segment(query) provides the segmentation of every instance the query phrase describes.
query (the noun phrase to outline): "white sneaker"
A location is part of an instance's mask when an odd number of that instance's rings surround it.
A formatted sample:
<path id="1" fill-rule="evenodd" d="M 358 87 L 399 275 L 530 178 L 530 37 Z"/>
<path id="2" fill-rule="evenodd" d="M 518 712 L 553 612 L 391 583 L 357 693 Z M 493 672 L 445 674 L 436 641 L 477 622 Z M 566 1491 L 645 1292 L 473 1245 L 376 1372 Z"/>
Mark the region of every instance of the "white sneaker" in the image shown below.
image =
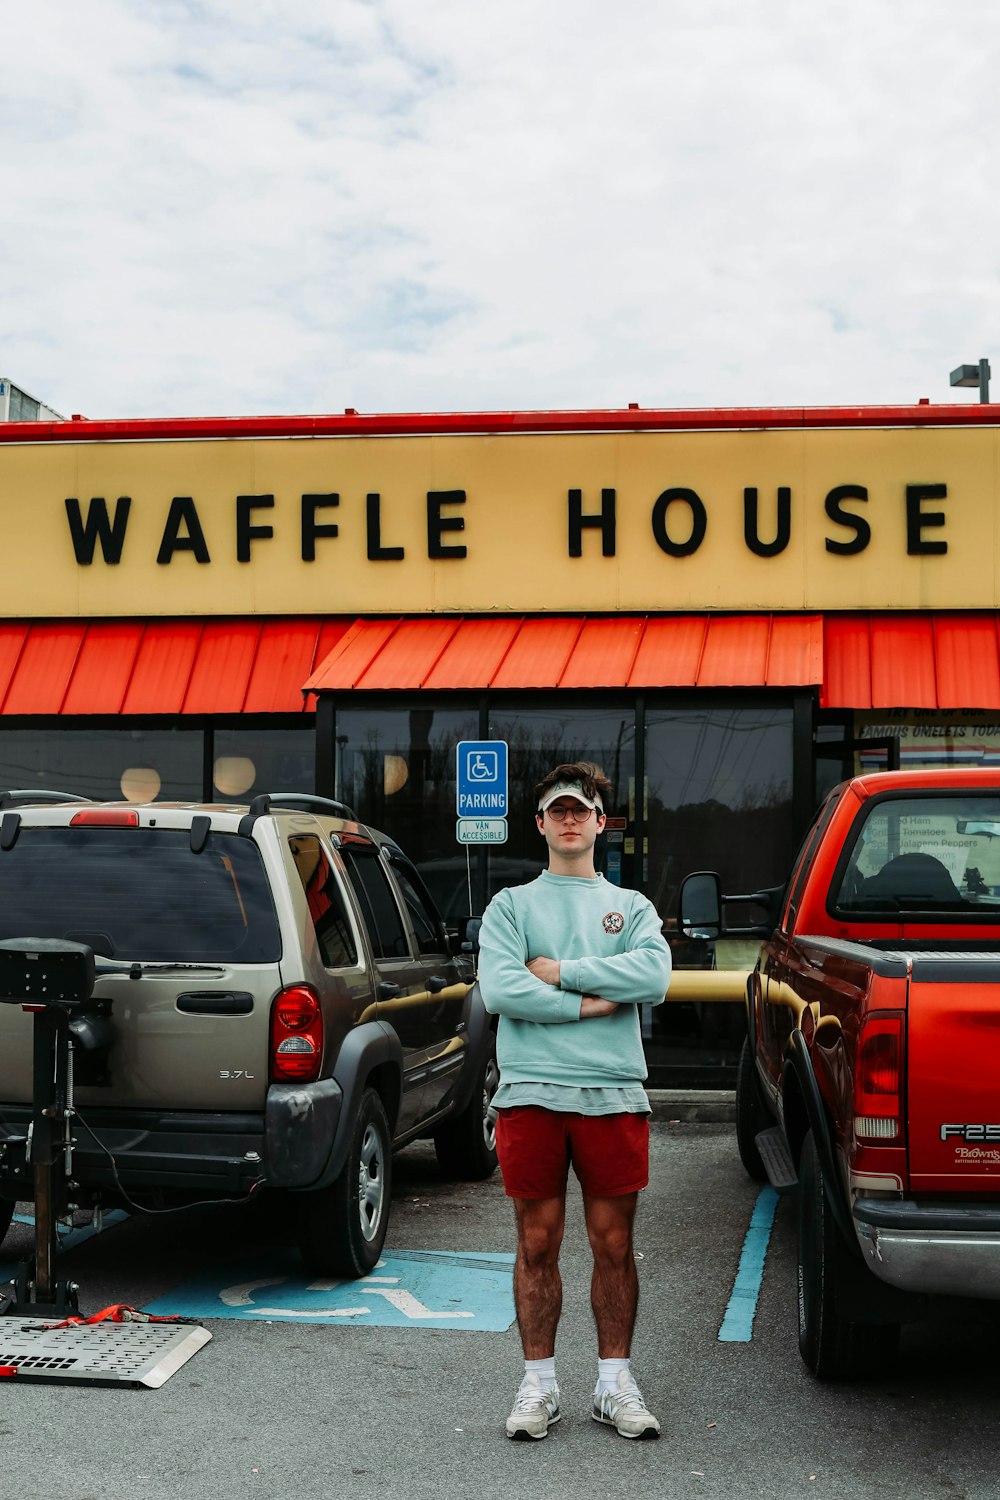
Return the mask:
<path id="1" fill-rule="evenodd" d="M 592 1415 L 594 1420 L 614 1427 L 620 1436 L 632 1439 L 654 1439 L 660 1436 L 660 1423 L 648 1410 L 637 1384 L 625 1371 L 621 1369 L 614 1389 L 605 1391 L 595 1390 Z"/>
<path id="2" fill-rule="evenodd" d="M 530 1372 L 525 1375 L 519 1388 L 511 1414 L 506 1423 L 506 1435 L 514 1440 L 545 1439 L 549 1426 L 560 1420 L 558 1387 L 554 1385 L 547 1389 L 542 1387 L 537 1374 Z"/>

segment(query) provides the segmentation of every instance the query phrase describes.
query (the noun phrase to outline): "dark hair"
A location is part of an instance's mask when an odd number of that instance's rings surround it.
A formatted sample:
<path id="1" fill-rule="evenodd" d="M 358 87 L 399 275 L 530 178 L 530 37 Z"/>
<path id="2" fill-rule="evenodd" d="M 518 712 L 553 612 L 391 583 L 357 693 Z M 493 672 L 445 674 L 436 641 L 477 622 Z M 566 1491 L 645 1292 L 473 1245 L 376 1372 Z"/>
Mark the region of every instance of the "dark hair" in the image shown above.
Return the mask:
<path id="1" fill-rule="evenodd" d="M 560 783 L 577 783 L 586 797 L 592 800 L 599 796 L 606 812 L 608 808 L 613 789 L 611 782 L 599 766 L 591 762 L 579 762 L 559 765 L 549 772 L 538 784 L 535 789 L 536 808 L 546 793 L 554 786 Z"/>

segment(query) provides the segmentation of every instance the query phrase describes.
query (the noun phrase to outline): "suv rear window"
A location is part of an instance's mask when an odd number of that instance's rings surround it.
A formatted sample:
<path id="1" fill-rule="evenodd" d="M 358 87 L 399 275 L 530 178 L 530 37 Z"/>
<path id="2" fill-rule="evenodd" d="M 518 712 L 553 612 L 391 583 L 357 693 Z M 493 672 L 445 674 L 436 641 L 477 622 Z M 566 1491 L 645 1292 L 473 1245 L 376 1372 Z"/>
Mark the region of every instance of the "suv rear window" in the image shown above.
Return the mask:
<path id="1" fill-rule="evenodd" d="M 186 961 L 256 963 L 278 961 L 281 951 L 277 919 L 260 853 L 253 841 L 233 835 L 211 834 L 202 852 L 193 854 L 187 830 L 79 827 L 41 828 L 22 826 L 13 848 L 0 852 L 0 938 L 29 937 L 68 938 L 89 944 L 99 956 L 148 962 Z"/>

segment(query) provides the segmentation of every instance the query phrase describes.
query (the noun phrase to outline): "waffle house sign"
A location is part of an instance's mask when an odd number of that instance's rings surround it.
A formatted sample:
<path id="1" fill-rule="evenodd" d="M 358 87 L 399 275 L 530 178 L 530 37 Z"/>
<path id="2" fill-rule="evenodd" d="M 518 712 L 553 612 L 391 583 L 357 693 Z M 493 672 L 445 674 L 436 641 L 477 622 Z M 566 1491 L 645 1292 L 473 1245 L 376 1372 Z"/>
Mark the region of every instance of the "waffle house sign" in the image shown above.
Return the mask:
<path id="1" fill-rule="evenodd" d="M 417 432 L 407 434 L 274 436 L 189 437 L 143 440 L 143 423 L 135 423 L 127 441 L 105 436 L 0 442 L 0 492 L 7 556 L 24 564 L 6 569 L 2 611 L 7 617 L 220 614 L 614 611 L 997 608 L 999 562 L 997 431 L 989 425 L 728 430 Z"/>

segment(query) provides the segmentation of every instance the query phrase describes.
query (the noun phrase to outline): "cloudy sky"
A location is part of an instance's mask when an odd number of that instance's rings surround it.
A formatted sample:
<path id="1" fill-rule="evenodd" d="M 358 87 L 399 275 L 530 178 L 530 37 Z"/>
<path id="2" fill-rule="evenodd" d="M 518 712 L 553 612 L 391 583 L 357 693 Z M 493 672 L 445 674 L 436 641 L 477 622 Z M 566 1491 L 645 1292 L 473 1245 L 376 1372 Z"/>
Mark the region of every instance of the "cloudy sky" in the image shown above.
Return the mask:
<path id="1" fill-rule="evenodd" d="M 99 417 L 561 407 L 858 404 L 977 398 L 947 386 L 952 366 L 993 355 L 1000 394 L 1000 72 L 1000 9 L 990 0 L 615 0 L 38 0 L 7 0 L 0 13 L 0 370 L 62 412 Z"/>

